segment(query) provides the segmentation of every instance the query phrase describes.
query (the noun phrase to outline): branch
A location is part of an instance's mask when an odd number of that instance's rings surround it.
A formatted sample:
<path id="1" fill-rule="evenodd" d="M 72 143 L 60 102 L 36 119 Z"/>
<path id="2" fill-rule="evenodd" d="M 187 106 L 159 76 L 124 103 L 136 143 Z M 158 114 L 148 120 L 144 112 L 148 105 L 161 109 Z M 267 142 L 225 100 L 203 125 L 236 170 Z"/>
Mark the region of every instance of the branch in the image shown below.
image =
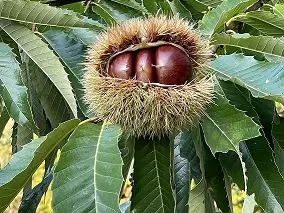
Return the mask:
<path id="1" fill-rule="evenodd" d="M 83 2 L 82 0 L 49 0 L 51 1 L 43 2 L 45 4 L 49 4 L 51 6 L 61 6 L 74 3 L 79 2 Z M 86 0 L 84 2 L 84 4 L 87 4 L 85 3 L 89 1 Z"/>
<path id="2" fill-rule="evenodd" d="M 255 11 L 262 7 L 262 6 L 270 1 L 271 0 L 260 0 L 257 2 L 249 8 L 248 8 L 246 12 L 253 11 Z"/>

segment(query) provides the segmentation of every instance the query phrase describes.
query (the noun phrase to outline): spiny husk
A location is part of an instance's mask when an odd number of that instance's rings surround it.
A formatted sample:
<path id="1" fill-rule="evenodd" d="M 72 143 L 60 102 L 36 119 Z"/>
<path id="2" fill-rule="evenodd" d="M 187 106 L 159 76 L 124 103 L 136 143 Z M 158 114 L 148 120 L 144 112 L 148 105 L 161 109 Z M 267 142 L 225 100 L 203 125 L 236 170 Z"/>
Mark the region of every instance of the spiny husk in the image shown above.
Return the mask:
<path id="1" fill-rule="evenodd" d="M 213 82 L 211 77 L 206 76 L 200 64 L 203 64 L 207 62 L 208 49 L 207 42 L 203 41 L 198 33 L 194 31 L 189 23 L 176 17 L 169 18 L 165 16 L 159 16 L 149 18 L 144 20 L 136 19 L 130 20 L 118 26 L 111 28 L 102 34 L 90 48 L 88 52 L 88 60 L 86 64 L 87 71 L 84 78 L 85 92 L 85 100 L 90 105 L 90 109 L 94 111 L 96 115 L 109 122 L 120 124 L 123 130 L 130 132 L 133 136 L 150 136 L 150 137 L 167 135 L 175 131 L 182 130 L 198 124 L 198 120 L 203 115 L 206 105 L 212 101 Z M 108 77 L 106 69 L 107 64 L 111 56 L 133 45 L 136 45 L 146 41 L 148 43 L 160 41 L 164 41 L 176 44 L 184 48 L 187 53 L 192 60 L 194 69 L 194 80 L 187 84 L 175 86 L 169 86 L 139 82 L 133 79 L 126 80 Z"/>

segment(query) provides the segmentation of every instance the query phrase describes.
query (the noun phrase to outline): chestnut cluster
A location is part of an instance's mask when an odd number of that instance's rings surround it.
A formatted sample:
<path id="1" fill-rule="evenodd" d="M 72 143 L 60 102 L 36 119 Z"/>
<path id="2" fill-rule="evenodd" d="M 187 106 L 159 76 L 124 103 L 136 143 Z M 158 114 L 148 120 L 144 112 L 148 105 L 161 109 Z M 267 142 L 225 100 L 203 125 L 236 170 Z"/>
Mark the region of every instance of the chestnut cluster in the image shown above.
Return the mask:
<path id="1" fill-rule="evenodd" d="M 127 79 L 135 79 L 147 83 L 156 83 L 168 85 L 179 85 L 190 82 L 193 77 L 193 67 L 190 59 L 186 53 L 182 49 L 172 45 L 168 44 L 152 48 L 140 49 L 136 51 L 132 51 L 124 52 L 115 56 L 110 63 L 108 71 L 108 75 L 114 78 Z"/>

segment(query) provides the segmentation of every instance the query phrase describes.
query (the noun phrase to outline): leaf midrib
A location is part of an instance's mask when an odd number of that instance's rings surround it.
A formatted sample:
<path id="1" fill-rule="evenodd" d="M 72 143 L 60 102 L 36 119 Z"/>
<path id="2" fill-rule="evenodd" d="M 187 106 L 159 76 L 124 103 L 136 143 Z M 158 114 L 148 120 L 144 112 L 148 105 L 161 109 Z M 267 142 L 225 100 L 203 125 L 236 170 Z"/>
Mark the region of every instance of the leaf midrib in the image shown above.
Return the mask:
<path id="1" fill-rule="evenodd" d="M 253 15 L 248 14 L 244 15 L 240 15 L 239 17 L 244 17 L 245 18 L 247 16 L 250 18 L 259 20 L 275 27 L 283 31 L 284 31 L 284 29 L 283 29 L 279 26 L 278 26 L 271 22 L 269 22 L 258 17 L 254 16 L 254 12 Z M 280 17 L 276 16 L 279 18 L 282 18 Z M 273 15 L 275 14 L 270 14 Z M 237 16 L 236 19 L 238 18 Z M 261 15 L 263 15 L 262 13 Z"/>
<path id="2" fill-rule="evenodd" d="M 234 38 L 230 36 L 223 34 L 224 37 L 228 37 L 225 39 L 229 39 L 229 41 L 227 42 L 222 42 L 224 39 L 219 40 L 218 44 L 230 46 L 239 48 L 249 50 L 251 51 L 260 53 L 270 55 L 272 56 L 284 58 L 284 56 L 280 55 L 278 55 L 271 53 L 267 52 L 263 52 L 259 50 L 250 48 L 246 46 L 247 47 L 242 46 L 238 46 L 239 42 L 242 40 L 251 39 L 255 37 L 259 38 L 260 39 L 265 37 L 257 36 L 252 36 L 248 38 L 239 38 L 239 40 L 236 38 Z M 238 40 L 238 44 L 234 44 L 230 43 L 231 39 L 233 39 Z M 279 42 L 283 43 L 284 46 L 284 43 L 284 42 L 280 42 L 282 41 L 280 40 L 279 39 L 273 48 L 273 51 L 276 45 L 277 47 L 278 42 Z M 271 37 L 272 40 L 276 38 Z M 265 46 L 266 47 L 268 43 L 266 43 Z M 258 48 L 258 45 L 257 46 Z"/>
<path id="3" fill-rule="evenodd" d="M 219 126 L 217 123 L 215 123 L 213 119 L 212 119 L 206 112 L 205 115 L 214 125 L 215 126 L 219 129 L 222 134 L 226 137 L 234 148 L 234 151 L 237 151 L 235 146 L 231 140 Z M 215 150 L 214 153 L 216 152 Z"/>
<path id="4" fill-rule="evenodd" d="M 74 128 L 72 128 L 71 130 L 70 128 L 70 132 L 69 130 L 63 137 L 62 136 L 60 140 L 58 140 L 59 142 L 55 144 L 49 152 L 46 153 L 49 153 L 45 155 L 44 159 L 53 151 L 58 144 L 74 130 Z M 36 151 L 39 149 L 42 144 L 40 144 L 36 149 L 34 153 L 33 157 L 29 165 L 33 162 L 35 155 Z M 16 192 L 14 197 L 13 195 L 13 199 L 17 196 L 23 187 L 16 189 Z M 30 174 L 34 174 L 38 167 L 39 166 L 33 168 L 35 169 L 32 169 L 32 173 Z M 25 186 L 29 180 L 29 178 L 27 178 L 27 179 L 22 186 Z M 10 204 L 3 206 L 4 207 L 5 207 L 4 211 L 8 206 Z M 15 177 L 17 177 L 17 175 L 10 181 L 9 182 L 9 183 L 14 180 Z M 8 183 L 5 184 L 1 186 L 2 187 L 8 184 Z M 49 138 L 48 137 L 47 135 L 45 140 Z M 41 142 L 44 143 L 44 142 L 45 141 Z"/>
<path id="5" fill-rule="evenodd" d="M 256 91 L 263 95 L 263 97 L 266 97 L 272 94 L 267 94 L 261 91 L 260 90 L 249 85 L 241 79 L 240 79 L 236 77 L 232 77 L 222 72 L 221 71 L 214 68 L 210 66 L 206 65 L 204 66 L 206 66 L 210 69 L 215 71 L 216 72 L 221 74 L 225 76 L 229 79 L 238 79 L 243 83 L 249 88 L 251 88 L 251 89 Z M 226 81 L 228 81 L 227 79 Z"/>
<path id="6" fill-rule="evenodd" d="M 269 190 L 270 194 L 274 196 L 272 197 L 276 198 L 274 199 L 277 200 L 279 205 L 282 209 L 283 210 L 282 206 L 281 206 L 279 201 L 278 200 L 274 195 L 271 190 L 269 186 L 266 182 L 267 181 L 263 178 L 262 174 L 255 163 L 255 162 L 256 161 L 252 160 L 251 161 L 253 165 L 256 169 L 261 178 L 261 179 L 265 185 Z M 254 159 L 251 154 L 246 144 L 245 143 L 244 141 L 244 145 L 246 148 L 246 150 L 250 158 L 250 159 Z M 255 183 L 256 178 L 254 181 Z"/>

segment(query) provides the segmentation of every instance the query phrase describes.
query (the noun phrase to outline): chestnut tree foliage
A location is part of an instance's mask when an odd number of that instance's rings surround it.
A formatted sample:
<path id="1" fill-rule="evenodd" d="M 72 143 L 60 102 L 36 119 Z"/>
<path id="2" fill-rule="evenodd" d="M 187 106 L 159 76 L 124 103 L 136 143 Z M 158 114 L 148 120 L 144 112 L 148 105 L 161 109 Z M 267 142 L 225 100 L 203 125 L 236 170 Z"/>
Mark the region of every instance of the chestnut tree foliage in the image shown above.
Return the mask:
<path id="1" fill-rule="evenodd" d="M 231 192 L 232 184 L 237 184 L 239 188 L 246 191 L 248 195 L 245 199 L 243 213 L 253 213 L 255 203 L 267 213 L 284 213 L 284 120 L 275 110 L 275 103 L 284 104 L 284 4 L 278 0 L 143 0 L 100 0 L 74 1 L 54 0 L 46 1 L 10 0 L 0 0 L 0 82 L 1 108 L 0 128 L 2 132 L 10 117 L 14 120 L 12 139 L 13 158 L 7 166 L 0 171 L 0 212 L 4 212 L 18 193 L 24 188 L 24 193 L 19 212 L 35 212 L 38 203 L 52 181 L 53 200 L 52 204 L 54 213 L 71 212 L 77 213 L 84 212 L 111 213 L 119 212 L 158 213 L 189 213 L 233 212 Z M 209 40 L 213 52 L 212 61 L 203 68 L 216 75 L 215 97 L 201 121 L 190 131 L 180 132 L 161 139 L 134 138 L 122 131 L 118 125 L 108 125 L 94 119 L 95 115 L 90 112 L 83 99 L 82 81 L 86 49 L 106 27 L 134 17 L 145 17 L 154 14 L 177 15 L 194 23 L 196 28 Z M 32 189 L 30 184 L 31 176 L 44 161 L 45 172 L 42 182 Z M 125 203 L 119 203 L 129 176 L 133 176 L 133 184 L 131 200 Z M 55 161 L 58 150 L 62 150 L 59 159 Z"/>

